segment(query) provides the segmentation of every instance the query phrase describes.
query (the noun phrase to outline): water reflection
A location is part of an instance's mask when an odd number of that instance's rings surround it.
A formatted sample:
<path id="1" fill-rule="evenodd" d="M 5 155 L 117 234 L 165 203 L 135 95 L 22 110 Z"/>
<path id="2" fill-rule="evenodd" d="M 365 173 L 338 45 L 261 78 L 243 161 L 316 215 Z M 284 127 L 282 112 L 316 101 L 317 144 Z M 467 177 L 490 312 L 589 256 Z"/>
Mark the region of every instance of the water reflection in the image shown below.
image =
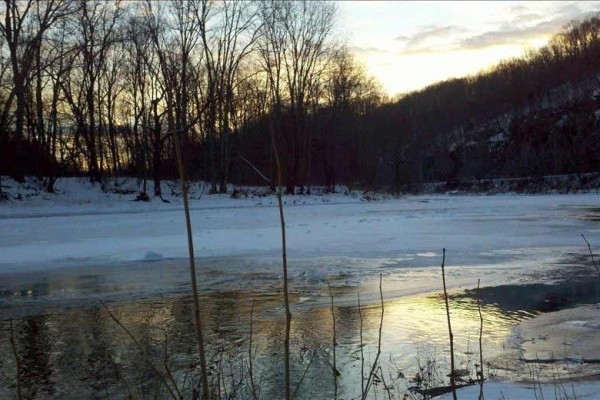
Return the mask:
<path id="1" fill-rule="evenodd" d="M 510 311 L 529 310 L 535 310 L 545 312 L 555 311 L 580 304 L 589 304 L 597 302 L 600 291 L 600 282 L 594 277 L 593 279 L 560 281 L 560 283 L 547 284 L 505 285 L 497 287 L 489 287 L 481 289 L 481 298 L 488 303 L 497 304 L 501 309 Z M 459 301 L 462 299 L 475 297 L 475 291 L 466 291 L 464 295 L 455 297 Z"/>
<path id="2" fill-rule="evenodd" d="M 51 311 L 32 315 L 30 310 L 14 322 L 23 387 L 27 394 L 40 398 L 127 398 L 130 393 L 143 398 L 162 398 L 167 394 L 144 357 L 143 353 L 99 305 L 98 297 L 91 296 L 76 309 L 61 308 L 52 303 L 53 295 L 48 296 Z M 218 293 L 205 292 L 199 299 L 204 315 L 212 382 L 219 381 L 223 391 L 234 388 L 240 394 L 249 396 L 248 372 L 251 360 L 262 398 L 281 398 L 283 383 L 283 350 L 284 314 L 280 293 L 250 286 Z M 406 296 L 385 302 L 381 355 L 382 372 L 398 393 L 405 389 L 409 378 L 425 360 L 435 360 L 443 377 L 448 367 L 447 330 L 444 301 L 438 292 L 427 295 Z M 167 295 L 126 302 L 112 298 L 109 306 L 118 318 L 134 335 L 159 368 L 164 369 L 165 360 L 180 388 L 187 397 L 192 395 L 198 383 L 197 348 L 193 328 L 192 300 L 186 296 Z M 508 285 L 482 288 L 483 340 L 485 357 L 490 359 L 503 354 L 507 333 L 514 324 L 537 313 L 577 304 L 597 301 L 600 287 L 595 280 L 564 281 L 552 284 Z M 304 382 L 298 389 L 297 398 L 332 398 L 333 379 L 331 370 L 333 323 L 326 289 L 315 289 L 309 293 L 296 284 L 292 297 L 292 382 Z M 360 393 L 361 369 L 361 335 L 364 343 L 362 350 L 367 370 L 376 353 L 381 309 L 374 292 L 374 280 L 365 282 L 362 286 L 333 285 L 337 333 L 336 360 L 340 374 L 340 398 L 356 398 Z M 472 370 L 477 356 L 479 317 L 474 291 L 464 291 L 451 296 L 451 312 L 458 366 Z M 9 339 L 9 326 L 6 320 L 0 323 L 0 398 L 14 397 L 16 368 Z M 4 297 L 10 313 L 18 315 L 20 299 L 40 293 L 52 293 L 74 287 L 75 282 L 57 283 L 49 280 L 33 286 L 32 294 Z M 92 292 L 116 285 L 117 278 L 91 275 L 75 277 L 77 288 L 89 286 Z M 250 317 L 253 301 L 255 305 L 253 314 L 252 361 L 249 356 L 250 340 Z M 363 292 L 362 322 L 355 302 L 358 290 Z M 106 285 L 98 284 L 104 278 Z"/>
<path id="3" fill-rule="evenodd" d="M 126 397 L 129 391 L 150 396 L 158 389 L 157 380 L 139 350 L 102 308 L 89 308 L 24 318 L 15 322 L 23 385 L 40 398 L 78 397 L 83 398 L 105 398 Z M 170 365 L 184 391 L 191 394 L 194 384 L 196 351 L 190 298 L 180 297 L 138 302 L 113 308 L 116 316 L 138 338 L 157 365 L 162 365 L 165 353 L 165 340 Z M 385 303 L 381 360 L 395 359 L 395 366 L 408 373 L 416 362 L 415 356 L 420 345 L 437 347 L 444 361 L 446 340 L 443 302 L 438 295 L 405 298 Z M 315 392 L 329 399 L 332 389 L 331 369 L 329 365 L 332 349 L 332 321 L 330 309 L 324 306 L 306 310 L 294 309 L 292 348 L 294 381 L 298 382 L 310 364 L 298 396 L 313 399 Z M 202 296 L 201 302 L 207 323 L 206 327 L 210 357 L 213 368 L 224 359 L 239 371 L 242 363 L 248 364 L 248 347 L 252 294 L 239 292 Z M 283 312 L 279 296 L 263 294 L 256 299 L 253 322 L 254 367 L 262 382 L 262 394 L 267 398 L 279 398 L 283 380 L 282 374 Z M 360 320 L 356 306 L 336 307 L 337 347 L 338 367 L 341 373 L 341 396 L 352 397 L 360 393 Z M 467 356 L 475 340 L 479 322 L 474 303 L 465 298 L 454 304 L 452 316 L 458 350 Z M 484 305 L 486 355 L 500 349 L 509 326 L 524 316 L 518 313 L 503 310 L 496 305 Z M 372 360 L 376 351 L 377 333 L 381 309 L 375 302 L 363 307 L 364 351 L 366 360 Z M 5 379 L 0 396 L 8 395 L 14 382 L 14 360 L 4 356 L 2 368 Z M 8 339 L 0 343 L 1 354 L 8 355 L 12 352 Z M 9 338 L 8 324 L 2 323 L 2 336 Z"/>
<path id="4" fill-rule="evenodd" d="M 181 259 L 79 267 L 66 267 L 33 271 L 3 273 L 0 282 L 0 319 L 13 318 L 57 312 L 62 309 L 85 307 L 96 307 L 102 298 L 121 304 L 156 298 L 179 297 L 190 293 L 189 272 L 186 261 Z M 408 253 L 395 257 L 370 258 L 348 257 L 314 257 L 291 260 L 290 265 L 290 287 L 305 307 L 313 307 L 327 303 L 326 281 L 339 290 L 335 298 L 349 305 L 355 304 L 356 291 L 360 290 L 367 301 L 376 301 L 378 296 L 378 277 L 381 272 L 386 280 L 385 290 L 386 296 L 397 297 L 428 292 L 439 289 L 439 269 L 435 258 Z M 224 293 L 223 297 L 239 291 L 270 294 L 280 290 L 281 282 L 280 259 L 271 257 L 246 257 L 238 258 L 201 259 L 197 261 L 199 289 L 204 295 L 217 292 Z M 499 251 L 480 255 L 482 264 L 475 266 L 454 266 L 448 283 L 452 287 L 469 286 L 484 274 L 487 280 L 496 284 L 510 283 L 518 278 L 521 284 L 525 274 L 535 274 L 542 262 L 546 267 L 533 280 L 537 282 L 546 281 L 546 277 L 554 271 L 553 264 L 562 253 L 550 254 L 547 264 L 538 254 L 546 254 L 549 250 L 533 249 L 519 249 L 509 253 Z"/>
<path id="5" fill-rule="evenodd" d="M 24 320 L 20 327 L 20 331 L 18 335 L 18 347 L 22 349 L 21 366 L 21 378 L 26 389 L 33 390 L 37 387 L 51 396 L 54 392 L 54 383 L 52 379 L 52 368 L 50 357 L 52 353 L 51 336 L 46 322 L 48 317 L 42 316 L 38 318 L 28 318 Z"/>

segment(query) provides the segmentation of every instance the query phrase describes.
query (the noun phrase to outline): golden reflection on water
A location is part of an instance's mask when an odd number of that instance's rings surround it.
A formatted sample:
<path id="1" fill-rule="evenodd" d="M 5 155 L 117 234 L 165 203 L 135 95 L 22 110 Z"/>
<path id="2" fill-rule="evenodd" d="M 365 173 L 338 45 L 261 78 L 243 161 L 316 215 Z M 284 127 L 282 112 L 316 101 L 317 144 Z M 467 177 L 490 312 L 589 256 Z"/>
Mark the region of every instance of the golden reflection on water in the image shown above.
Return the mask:
<path id="1" fill-rule="evenodd" d="M 404 367 L 408 368 L 415 363 L 418 348 L 425 346 L 436 347 L 439 351 L 446 352 L 448 345 L 448 330 L 445 306 L 442 295 L 432 294 L 425 296 L 412 296 L 384 302 L 382 346 L 383 351 L 394 355 L 397 360 L 401 360 Z M 467 298 L 458 300 L 450 299 L 451 319 L 455 347 L 459 353 L 468 355 L 477 351 L 480 325 L 480 320 L 476 300 Z M 482 304 L 483 328 L 482 337 L 487 357 L 501 352 L 510 328 L 528 315 L 526 312 L 507 312 L 492 304 Z M 357 307 L 343 307 L 335 311 L 338 315 L 337 327 L 341 345 L 354 350 L 358 349 L 360 332 L 360 319 L 358 315 Z M 375 302 L 363 307 L 364 342 L 375 343 L 377 339 L 381 313 L 381 306 Z M 322 308 L 310 312 L 307 323 L 318 321 L 315 325 L 331 323 L 330 309 Z M 324 328 L 329 334 L 330 328 L 326 325 Z"/>
<path id="2" fill-rule="evenodd" d="M 130 387 L 142 394 L 156 390 L 152 383 L 156 380 L 138 348 L 101 308 L 89 308 L 24 318 L 15 322 L 19 353 L 23 360 L 28 360 L 22 377 L 28 386 L 38 388 L 40 398 L 93 397 L 100 391 L 108 393 L 110 398 L 125 397 Z M 244 292 L 230 292 L 204 296 L 200 299 L 204 315 L 209 357 L 213 362 L 224 355 L 232 359 L 244 359 L 248 353 L 251 303 L 256 299 L 253 317 L 253 347 L 255 351 L 255 367 L 266 383 L 264 393 L 267 398 L 277 398 L 281 384 L 284 315 L 279 294 L 255 294 Z M 192 320 L 191 298 L 174 297 L 144 301 L 118 306 L 109 306 L 122 323 L 134 334 L 159 365 L 164 359 L 166 348 L 171 368 L 182 386 L 190 390 L 194 382 L 196 351 Z M 446 365 L 448 338 L 444 301 L 439 294 L 412 296 L 386 301 L 383 324 L 381 361 L 394 360 L 393 368 L 398 368 L 408 376 L 415 372 L 419 351 L 436 352 L 442 369 Z M 292 366 L 294 379 L 299 380 L 307 366 L 311 364 L 304 379 L 309 383 L 298 391 L 298 397 L 311 398 L 310 392 L 329 394 L 332 389 L 330 363 L 332 354 L 332 317 L 330 308 L 324 300 L 311 308 L 301 307 L 300 296 L 293 295 Z M 357 306 L 346 303 L 334 309 L 337 332 L 337 361 L 340 372 L 341 394 L 351 397 L 360 391 L 360 350 L 361 322 Z M 479 331 L 479 316 L 475 300 L 469 298 L 451 299 L 450 306 L 458 363 L 473 363 L 477 358 L 477 343 Z M 509 313 L 490 303 L 482 306 L 484 322 L 483 337 L 486 358 L 500 353 L 510 327 L 525 316 L 521 313 Z M 366 360 L 372 360 L 376 352 L 381 309 L 376 301 L 362 306 L 364 354 Z M 2 363 L 3 380 L 0 384 L 0 398 L 10 392 L 15 361 L 3 356 Z M 1 354 L 11 354 L 9 340 L 1 340 L 0 345 Z M 8 324 L 1 323 L 1 337 L 9 337 Z"/>
<path id="3" fill-rule="evenodd" d="M 397 332 L 406 332 L 406 338 L 412 342 L 416 340 L 439 344 L 445 344 L 448 338 L 446 310 L 442 295 L 431 295 L 427 296 L 415 296 L 385 303 L 385 312 L 384 325 Z M 449 303 L 451 319 L 455 340 L 459 342 L 477 337 L 479 333 L 480 321 L 476 300 L 466 299 L 455 301 L 451 299 Z M 511 315 L 494 305 L 483 305 L 481 310 L 484 321 L 483 336 L 488 343 L 501 343 L 505 338 L 505 333 L 510 326 L 523 318 L 516 315 Z"/>

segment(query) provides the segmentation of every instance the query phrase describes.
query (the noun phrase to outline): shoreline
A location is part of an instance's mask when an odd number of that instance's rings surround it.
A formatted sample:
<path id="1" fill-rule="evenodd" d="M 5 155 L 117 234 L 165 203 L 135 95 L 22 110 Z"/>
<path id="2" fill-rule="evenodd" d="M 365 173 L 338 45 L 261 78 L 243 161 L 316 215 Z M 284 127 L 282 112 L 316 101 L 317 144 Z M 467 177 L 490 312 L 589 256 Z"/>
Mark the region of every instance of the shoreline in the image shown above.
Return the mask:
<path id="1" fill-rule="evenodd" d="M 433 354 L 440 366 L 445 365 L 445 354 L 443 350 L 447 344 L 447 337 L 444 332 L 445 326 L 441 289 L 385 300 L 384 339 L 384 354 L 393 349 L 404 351 L 413 351 L 408 358 L 395 355 L 398 365 L 414 364 L 420 346 L 429 340 L 429 348 L 443 351 Z M 469 354 L 470 342 L 477 339 L 471 335 L 477 330 L 477 324 L 475 304 L 454 298 L 451 302 L 451 313 L 458 330 L 455 333 L 455 348 L 460 354 L 457 365 L 462 365 L 477 357 Z M 189 296 L 165 299 L 165 306 L 160 306 L 157 298 L 147 298 L 131 303 L 110 306 L 113 310 L 123 317 L 128 324 L 135 326 L 139 323 L 138 314 L 170 319 L 168 310 L 181 309 L 175 304 L 186 304 L 190 302 Z M 496 332 L 495 336 L 486 335 L 488 349 L 484 355 L 485 364 L 495 361 L 491 355 L 495 351 L 504 351 L 499 358 L 503 358 L 514 349 L 503 349 L 509 330 L 514 329 L 516 321 L 524 316 L 499 320 L 491 304 L 484 304 L 484 319 L 484 330 Z M 338 341 L 341 346 L 338 353 L 339 366 L 348 374 L 352 359 L 347 359 L 344 363 L 344 357 L 350 357 L 356 338 L 346 342 L 357 333 L 352 333 L 356 329 L 356 306 L 335 303 L 336 314 L 346 315 L 338 323 L 346 328 L 338 327 Z M 308 327 L 300 328 L 300 332 L 307 330 L 315 332 L 326 329 L 317 336 L 328 342 L 327 336 L 331 334 L 328 329 L 329 307 L 325 300 L 312 307 L 294 311 L 296 324 L 310 323 Z M 279 306 L 279 293 L 264 294 L 260 296 L 260 309 L 255 311 L 255 332 L 257 342 L 261 343 L 267 340 L 260 335 L 270 330 L 266 327 L 276 324 L 281 315 L 277 310 Z M 564 310 L 536 315 L 517 324 L 517 326 L 533 326 L 532 332 L 538 336 L 537 326 L 543 326 L 551 332 L 556 324 L 550 324 L 547 317 L 554 321 L 571 321 L 570 317 L 562 317 L 556 320 L 556 316 L 566 313 L 577 315 L 579 310 L 589 306 L 581 306 Z M 93 306 L 86 309 L 73 309 L 65 310 L 55 317 L 45 314 L 27 320 L 35 320 L 41 317 L 45 320 L 50 321 L 52 326 L 61 325 L 61 321 L 70 321 L 69 315 L 79 315 L 76 320 L 89 320 L 85 315 L 94 315 L 99 308 Z M 528 381 L 522 378 L 527 372 L 527 365 L 521 364 L 521 377 L 517 374 L 500 374 L 500 367 L 493 371 L 486 367 L 486 371 L 494 372 L 489 384 L 493 387 L 498 378 L 508 379 L 502 385 L 528 385 Z M 250 302 L 248 293 L 245 297 L 226 295 L 225 299 L 242 319 L 246 316 Z M 538 381 L 543 385 L 551 384 L 557 380 L 557 373 L 566 375 L 567 372 L 553 369 L 556 364 L 549 364 L 549 368 L 540 367 L 540 377 Z M 584 384 L 595 381 L 595 376 L 582 364 L 581 372 L 588 371 L 586 375 L 580 374 L 572 366 L 570 380 L 575 380 Z M 376 302 L 362 305 L 365 321 L 376 321 L 380 311 Z M 371 347 L 377 338 L 371 323 L 365 334 L 366 341 Z M 235 342 L 243 343 L 247 326 L 243 324 L 234 329 L 242 330 L 233 336 Z M 595 305 L 592 316 L 600 318 L 600 305 Z M 76 336 L 88 336 L 83 332 L 93 327 L 89 326 Z M 215 309 L 216 317 L 224 313 Z M 211 297 L 219 298 L 221 294 L 215 293 Z M 427 316 L 422 322 L 416 318 Z M 230 331 L 226 324 L 221 328 Z M 301 298 L 296 298 L 295 303 L 301 302 Z M 262 315 L 265 311 L 270 317 Z M 156 323 L 162 325 L 160 318 Z M 453 292 L 462 292 L 462 288 Z M 316 331 L 312 326 L 319 327 Z M 486 361 L 486 354 L 490 356 Z"/>

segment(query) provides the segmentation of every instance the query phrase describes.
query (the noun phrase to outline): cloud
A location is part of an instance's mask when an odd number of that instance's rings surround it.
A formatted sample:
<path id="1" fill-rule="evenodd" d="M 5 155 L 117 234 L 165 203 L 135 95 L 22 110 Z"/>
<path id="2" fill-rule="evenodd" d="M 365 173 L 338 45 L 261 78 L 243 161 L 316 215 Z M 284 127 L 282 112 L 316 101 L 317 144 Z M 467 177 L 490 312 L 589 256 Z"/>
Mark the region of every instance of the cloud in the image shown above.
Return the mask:
<path id="1" fill-rule="evenodd" d="M 410 48 L 419 46 L 424 42 L 434 39 L 442 38 L 452 34 L 460 33 L 464 31 L 462 28 L 455 26 L 437 26 L 430 25 L 422 27 L 419 31 L 412 35 L 405 35 L 399 36 L 394 39 L 397 41 L 404 42 L 405 46 Z"/>
<path id="2" fill-rule="evenodd" d="M 514 25 L 528 24 L 529 23 L 536 22 L 544 20 L 545 17 L 541 14 L 530 12 L 526 12 L 517 15 L 511 20 L 511 24 Z"/>
<path id="3" fill-rule="evenodd" d="M 357 54 L 366 55 L 364 56 L 375 55 L 388 54 L 392 54 L 393 52 L 387 49 L 382 49 L 377 47 L 371 46 L 350 46 L 349 50 Z"/>
<path id="4" fill-rule="evenodd" d="M 572 15 L 582 14 L 581 4 L 580 2 L 565 2 L 560 4 L 560 6 L 557 10 L 557 14 Z"/>
<path id="5" fill-rule="evenodd" d="M 509 30 L 501 30 L 489 31 L 466 38 L 457 43 L 458 48 L 471 50 L 487 48 L 489 47 L 508 44 L 521 43 L 531 39 L 537 38 L 548 34 L 547 29 L 542 29 L 548 26 L 548 22 L 543 22 L 532 27 Z"/>
<path id="6" fill-rule="evenodd" d="M 515 5 L 517 6 L 512 6 L 510 7 L 510 11 L 513 13 L 524 13 L 529 11 L 529 9 L 524 5 Z"/>
<path id="7" fill-rule="evenodd" d="M 570 21 L 585 18 L 596 12 L 600 11 L 600 7 L 593 7 L 597 10 L 583 9 L 580 3 L 565 2 L 558 5 L 554 8 L 543 13 L 537 11 L 528 6 L 520 5 L 510 7 L 510 16 L 508 22 L 504 22 L 487 31 L 469 34 L 468 30 L 459 26 L 448 25 L 442 26 L 425 26 L 413 34 L 397 36 L 395 40 L 403 46 L 396 54 L 405 55 L 430 54 L 461 50 L 478 50 L 496 46 L 512 44 L 526 44 L 535 39 L 544 39 L 556 34 Z"/>
<path id="8" fill-rule="evenodd" d="M 404 46 L 400 52 L 402 55 L 425 53 L 442 50 L 439 46 L 445 42 L 449 37 L 461 34 L 466 31 L 463 28 L 451 25 L 443 26 L 426 25 L 422 27 L 416 32 L 410 35 L 403 35 L 397 36 L 394 40 L 401 43 Z"/>
<path id="9" fill-rule="evenodd" d="M 559 3 L 554 3 L 550 6 L 533 2 L 526 2 L 499 9 L 503 12 L 488 14 L 488 19 L 483 26 L 479 24 L 458 23 L 450 22 L 433 25 L 422 25 L 407 33 L 403 33 L 393 38 L 393 43 L 365 43 L 361 46 L 353 46 L 349 49 L 356 54 L 366 58 L 376 57 L 381 61 L 384 57 L 391 56 L 433 55 L 459 51 L 476 51 L 497 46 L 514 45 L 526 46 L 537 40 L 544 40 L 557 33 L 569 22 L 573 20 L 580 20 L 600 10 L 600 3 L 563 2 Z"/>
<path id="10" fill-rule="evenodd" d="M 406 42 L 411 40 L 411 36 L 405 35 L 401 35 L 394 38 L 395 41 Z"/>
<path id="11" fill-rule="evenodd" d="M 457 48 L 451 43 L 445 43 L 447 44 L 428 45 L 411 47 L 407 47 L 395 53 L 402 56 L 413 55 L 417 55 L 448 52 Z"/>
<path id="12" fill-rule="evenodd" d="M 503 26 L 498 29 L 489 31 L 462 39 L 457 44 L 457 48 L 472 50 L 507 44 L 524 43 L 532 39 L 548 37 L 558 33 L 563 26 L 573 19 L 579 19 L 584 18 L 592 14 L 592 12 L 583 12 L 578 9 L 570 8 L 570 15 L 556 15 L 543 21 L 528 25 L 523 25 L 523 21 L 527 20 L 525 15 L 518 16 L 515 20 L 514 26 Z M 517 21 L 521 21 L 520 25 Z"/>
<path id="13" fill-rule="evenodd" d="M 418 48 L 424 43 L 434 41 L 441 38 L 446 38 L 450 35 L 458 34 L 465 31 L 464 29 L 456 26 L 438 26 L 428 25 L 422 27 L 419 31 L 411 35 L 404 35 L 398 36 L 393 40 L 404 43 L 403 44 L 407 50 Z"/>

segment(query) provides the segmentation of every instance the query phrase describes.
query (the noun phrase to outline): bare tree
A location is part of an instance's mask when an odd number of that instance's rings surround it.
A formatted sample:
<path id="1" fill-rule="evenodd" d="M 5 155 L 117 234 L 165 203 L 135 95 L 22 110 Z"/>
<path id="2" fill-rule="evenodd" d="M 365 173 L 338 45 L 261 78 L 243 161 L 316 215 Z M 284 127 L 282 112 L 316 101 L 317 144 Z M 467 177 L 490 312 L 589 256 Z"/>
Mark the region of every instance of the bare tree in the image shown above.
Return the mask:
<path id="1" fill-rule="evenodd" d="M 376 84 L 354 60 L 346 47 L 342 47 L 334 53 L 324 80 L 324 96 L 328 109 L 326 113 L 327 117 L 327 124 L 321 128 L 324 149 L 322 159 L 324 171 L 324 183 L 331 191 L 335 190 L 335 185 L 340 174 L 339 170 L 350 169 L 344 165 L 350 158 L 348 154 L 338 154 L 339 150 L 343 148 L 343 144 L 351 138 L 360 137 L 362 128 L 360 121 L 364 119 L 365 115 L 380 105 L 382 96 L 381 91 Z"/>
<path id="2" fill-rule="evenodd" d="M 203 2 L 196 10 L 196 16 L 201 27 L 206 76 L 206 116 L 203 124 L 209 150 L 209 173 L 211 185 L 211 192 L 225 193 L 229 174 L 230 152 L 230 138 L 232 131 L 232 122 L 236 115 L 235 91 L 241 64 L 251 52 L 259 31 L 257 27 L 257 7 L 251 2 L 233 2 L 223 1 L 211 6 L 211 3 Z M 218 156 L 216 147 L 219 143 Z"/>
<path id="3" fill-rule="evenodd" d="M 68 145 L 64 144 L 62 125 L 60 121 L 65 120 L 59 114 L 59 105 L 61 101 L 61 90 L 64 77 L 68 72 L 70 67 L 68 63 L 74 53 L 78 51 L 75 47 L 69 46 L 67 36 L 71 33 L 66 19 L 62 19 L 51 33 L 50 44 L 50 52 L 52 59 L 48 64 L 46 69 L 49 81 L 46 85 L 50 88 L 50 101 L 49 108 L 42 105 L 41 94 L 42 89 L 38 86 L 36 92 L 37 96 L 38 122 L 40 133 L 46 139 L 44 144 L 46 157 L 49 161 L 48 167 L 46 171 L 46 191 L 50 193 L 54 192 L 54 184 L 65 168 L 71 160 L 65 158 Z M 43 119 L 47 119 L 46 128 L 43 123 Z"/>
<path id="4" fill-rule="evenodd" d="M 106 2 L 98 0 L 90 1 L 80 0 L 80 7 L 73 22 L 77 30 L 76 42 L 74 44 L 78 49 L 77 57 L 72 60 L 72 68 L 69 73 L 68 78 L 62 81 L 64 94 L 77 123 L 77 129 L 75 141 L 84 155 L 87 163 L 87 170 L 91 182 L 100 182 L 102 175 L 102 147 L 99 126 L 99 104 L 97 96 L 103 69 L 106 67 L 108 53 L 118 39 L 115 34 L 119 20 L 124 11 L 119 1 L 111 2 Z M 78 141 L 82 138 L 85 146 Z"/>
<path id="5" fill-rule="evenodd" d="M 0 37 L 0 149 L 6 149 L 8 140 L 10 119 L 10 112 L 14 98 L 14 94 L 13 85 L 11 84 L 12 78 L 9 73 L 10 71 L 10 58 L 4 56 L 4 51 L 6 43 L 2 35 Z M 4 153 L 1 161 L 0 162 L 0 201 L 4 198 L 2 191 L 1 177 L 8 168 L 6 155 Z"/>
<path id="6" fill-rule="evenodd" d="M 173 142 L 176 154 L 186 217 L 186 224 L 188 235 L 188 241 L 195 327 L 199 349 L 202 389 L 202 399 L 209 400 L 208 373 L 204 347 L 203 328 L 197 289 L 193 242 L 189 210 L 187 188 L 186 164 L 181 146 L 181 141 L 188 140 L 189 130 L 196 122 L 189 119 L 190 103 L 189 80 L 193 78 L 191 61 L 193 53 L 200 40 L 200 29 L 194 14 L 195 3 L 183 0 L 179 0 L 171 4 L 174 15 L 171 26 L 155 8 L 150 0 L 145 3 L 148 16 L 148 29 L 158 60 L 162 77 L 161 81 L 165 102 L 164 106 L 167 117 L 168 135 L 173 137 Z M 153 103 L 154 115 L 158 117 L 157 112 L 158 100 Z"/>
<path id="7" fill-rule="evenodd" d="M 272 2 L 264 2 L 261 11 L 262 25 L 264 31 L 260 46 L 260 52 L 267 77 L 270 83 L 274 112 L 278 115 L 278 134 L 282 134 L 282 107 L 285 94 L 292 122 L 292 129 L 283 136 L 286 150 L 287 172 L 287 190 L 292 193 L 295 186 L 305 184 L 310 175 L 310 136 L 305 124 L 308 113 L 309 96 L 318 92 L 314 90 L 315 84 L 321 77 L 327 66 L 330 50 L 328 39 L 331 37 L 336 8 L 334 3 L 322 1 Z"/>
<path id="8" fill-rule="evenodd" d="M 4 21 L 0 21 L 0 35 L 5 41 L 9 51 L 12 74 L 13 93 L 9 98 L 12 102 L 12 96 L 16 99 L 15 120 L 15 138 L 18 154 L 20 148 L 19 144 L 25 135 L 25 123 L 27 108 L 27 88 L 28 82 L 35 70 L 35 65 L 40 63 L 40 50 L 45 34 L 56 21 L 71 12 L 70 3 L 65 0 L 50 0 L 43 2 L 29 0 L 25 2 L 14 0 L 4 0 Z"/>
<path id="9" fill-rule="evenodd" d="M 283 25 L 280 21 L 288 16 L 284 2 L 273 1 L 264 1 L 260 3 L 260 13 L 262 34 L 259 39 L 258 46 L 262 68 L 266 76 L 267 85 L 271 104 L 273 117 L 269 129 L 271 134 L 268 140 L 272 141 L 274 137 L 281 137 L 283 129 L 283 109 L 284 95 L 283 72 L 284 67 L 283 54 L 286 46 L 288 35 Z M 276 169 L 271 167 L 272 182 L 279 176 L 287 175 L 287 169 L 281 161 Z M 290 150 L 285 141 L 286 147 L 286 153 Z M 270 146 L 267 152 L 271 153 Z"/>
<path id="10" fill-rule="evenodd" d="M 126 45 L 128 64 L 126 71 L 127 81 L 127 95 L 129 119 L 132 123 L 127 148 L 135 171 L 142 176 L 143 184 L 139 199 L 148 199 L 147 191 L 148 169 L 151 160 L 155 196 L 161 197 L 161 170 L 163 137 L 161 130 L 162 115 L 158 114 L 157 104 L 163 94 L 159 87 L 160 72 L 156 60 L 146 18 L 138 15 L 135 8 L 129 18 L 127 32 L 127 41 Z M 135 5 L 143 10 L 143 6 Z M 155 110 L 157 115 L 152 115 Z"/>
<path id="11" fill-rule="evenodd" d="M 117 110 L 120 96 L 125 91 L 125 64 L 126 54 L 123 43 L 115 43 L 108 50 L 106 54 L 106 61 L 101 65 L 97 92 L 98 112 L 99 136 L 105 138 L 108 145 L 108 153 L 110 160 L 106 162 L 106 166 L 112 168 L 112 173 L 117 177 L 121 171 L 121 153 L 119 150 L 117 126 L 118 122 Z M 124 37 L 123 33 L 119 33 L 119 37 Z M 104 145 L 104 140 L 100 142 Z"/>
<path id="12" fill-rule="evenodd" d="M 287 16 L 293 18 L 286 18 L 282 21 L 288 34 L 289 40 L 289 51 L 284 52 L 286 79 L 290 102 L 290 110 L 295 129 L 292 142 L 293 164 L 291 177 L 293 185 L 306 183 L 310 173 L 309 169 L 310 137 L 306 128 L 307 104 L 310 91 L 315 82 L 321 75 L 327 66 L 329 51 L 327 40 L 330 36 L 333 25 L 336 9 L 334 3 L 322 1 L 287 2 L 291 8 Z"/>
<path id="13" fill-rule="evenodd" d="M 160 73 L 160 82 L 162 93 L 162 100 L 153 102 L 153 108 L 157 109 L 160 102 L 163 106 L 166 117 L 168 132 L 182 131 L 184 143 L 188 143 L 190 139 L 191 129 L 197 121 L 197 116 L 190 119 L 192 104 L 192 93 L 195 88 L 191 85 L 195 78 L 193 59 L 200 42 L 200 28 L 194 16 L 196 3 L 179 0 L 171 3 L 156 3 L 148 0 L 145 4 L 148 15 L 147 22 L 147 31 L 151 38 Z M 158 111 L 153 113 L 158 119 Z"/>

